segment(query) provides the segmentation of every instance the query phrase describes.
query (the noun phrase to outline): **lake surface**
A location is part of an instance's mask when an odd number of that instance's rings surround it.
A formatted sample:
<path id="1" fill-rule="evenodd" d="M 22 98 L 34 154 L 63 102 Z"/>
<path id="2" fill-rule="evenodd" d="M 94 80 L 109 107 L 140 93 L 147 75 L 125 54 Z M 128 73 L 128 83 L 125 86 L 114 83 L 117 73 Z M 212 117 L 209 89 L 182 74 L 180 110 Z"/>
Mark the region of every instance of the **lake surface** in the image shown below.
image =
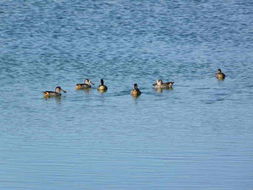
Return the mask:
<path id="1" fill-rule="evenodd" d="M 253 51 L 253 2 L 249 0 L 188 0 L 164 1 L 150 0 L 146 1 L 114 0 L 89 1 L 75 0 L 40 0 L 36 1 L 28 0 L 2 0 L 0 4 L 0 130 L 0 189 L 9 190 L 49 190 L 118 189 L 227 190 L 253 190 L 253 184 Z M 68 92 L 60 98 L 43 99 L 42 94 L 43 90 L 53 90 L 58 84 Z M 158 92 L 151 88 L 156 79 L 175 82 L 174 89 Z M 95 83 L 95 87 L 89 91 L 78 91 L 74 89 L 76 83 L 81 83 L 87 77 Z M 132 98 L 129 94 L 134 83 L 138 83 L 143 95 L 136 99 Z M 102 77 L 109 88 L 105 94 L 99 93 L 95 88 Z M 224 81 L 217 81 L 214 74 L 219 67 L 228 75 Z"/>

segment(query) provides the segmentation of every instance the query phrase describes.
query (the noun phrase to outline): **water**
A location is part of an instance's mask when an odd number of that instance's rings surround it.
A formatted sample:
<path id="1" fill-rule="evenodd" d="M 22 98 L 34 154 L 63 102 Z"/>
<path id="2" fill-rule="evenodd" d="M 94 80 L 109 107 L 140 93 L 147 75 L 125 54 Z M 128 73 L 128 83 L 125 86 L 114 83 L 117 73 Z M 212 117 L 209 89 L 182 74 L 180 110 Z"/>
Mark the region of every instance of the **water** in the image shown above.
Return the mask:
<path id="1" fill-rule="evenodd" d="M 85 189 L 143 189 L 204 190 L 253 190 L 253 141 L 252 117 L 253 75 L 253 3 L 249 0 L 242 1 L 232 0 L 148 1 L 80 1 L 55 1 L 13 1 L 5 0 L 0 2 L 0 83 L 1 87 L 0 102 L 0 189 L 32 190 Z M 87 77 L 97 85 L 102 77 L 110 89 L 102 95 L 95 89 L 88 91 L 74 91 L 75 84 L 81 82 Z M 176 81 L 174 89 L 160 93 L 152 90 L 152 83 L 157 79 Z M 54 89 L 58 85 L 69 92 L 60 98 L 42 99 L 42 91 Z M 143 94 L 135 100 L 128 93 L 136 81 L 139 85 Z M 213 75 L 219 67 L 228 75 L 225 81 L 217 81 Z"/>

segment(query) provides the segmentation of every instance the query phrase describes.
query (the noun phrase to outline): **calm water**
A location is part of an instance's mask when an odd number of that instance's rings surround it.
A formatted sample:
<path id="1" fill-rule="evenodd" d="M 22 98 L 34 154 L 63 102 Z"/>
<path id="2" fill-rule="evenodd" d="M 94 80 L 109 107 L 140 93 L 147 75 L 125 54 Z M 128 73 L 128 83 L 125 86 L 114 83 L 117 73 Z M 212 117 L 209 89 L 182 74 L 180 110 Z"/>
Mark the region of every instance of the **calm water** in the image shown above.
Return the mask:
<path id="1" fill-rule="evenodd" d="M 180 0 L 172 1 L 158 0 L 138 1 L 104 0 L 100 1 L 66 0 L 35 0 L 1 0 L 0 5 L 0 131 L 0 189 L 13 190 L 125 189 L 220 190 L 253 190 L 253 184 L 253 83 L 253 2 L 249 0 Z M 95 88 L 89 91 L 74 91 L 75 84 L 81 82 L 88 77 L 98 86 L 100 77 L 104 79 L 109 88 L 108 92 L 100 95 Z M 152 88 L 152 83 L 159 78 L 166 81 L 171 80 L 175 81 L 174 89 L 156 93 Z M 69 92 L 59 99 L 42 99 L 42 91 L 54 89 L 58 85 Z M 129 91 L 136 81 L 143 93 L 137 100 L 130 97 Z M 226 80 L 218 82 L 213 73 L 220 67 L 227 75 Z"/>

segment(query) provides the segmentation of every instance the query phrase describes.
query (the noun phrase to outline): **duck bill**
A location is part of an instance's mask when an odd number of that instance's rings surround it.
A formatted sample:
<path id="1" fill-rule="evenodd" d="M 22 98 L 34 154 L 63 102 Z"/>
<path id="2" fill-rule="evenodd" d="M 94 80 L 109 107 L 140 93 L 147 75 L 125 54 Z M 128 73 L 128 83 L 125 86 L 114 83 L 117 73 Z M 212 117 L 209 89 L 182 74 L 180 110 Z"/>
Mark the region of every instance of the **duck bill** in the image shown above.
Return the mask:
<path id="1" fill-rule="evenodd" d="M 157 84 L 158 83 L 154 83 L 153 86 L 156 86 Z"/>
<path id="2" fill-rule="evenodd" d="M 67 91 L 63 90 L 61 90 L 65 93 L 67 93 Z"/>

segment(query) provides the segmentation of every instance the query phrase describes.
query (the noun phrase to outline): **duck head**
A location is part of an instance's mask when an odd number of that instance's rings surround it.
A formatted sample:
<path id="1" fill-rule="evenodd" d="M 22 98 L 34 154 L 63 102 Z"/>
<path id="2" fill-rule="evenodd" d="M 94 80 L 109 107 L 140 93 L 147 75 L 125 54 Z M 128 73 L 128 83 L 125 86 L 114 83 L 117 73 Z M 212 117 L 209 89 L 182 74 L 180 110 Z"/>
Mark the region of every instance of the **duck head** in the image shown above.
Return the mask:
<path id="1" fill-rule="evenodd" d="M 64 93 L 68 92 L 64 90 L 59 86 L 58 85 L 55 89 L 55 92 L 60 93 L 61 93 L 62 90 Z"/>
<path id="2" fill-rule="evenodd" d="M 157 85 L 162 85 L 163 83 L 163 81 L 161 80 L 157 80 Z"/>
<path id="3" fill-rule="evenodd" d="M 86 79 L 85 79 L 84 83 L 91 86 L 92 85 L 93 85 L 95 84 L 90 81 L 92 80 Z"/>
<path id="4" fill-rule="evenodd" d="M 136 82 L 134 85 L 134 89 L 138 89 L 138 86 Z"/>
<path id="5" fill-rule="evenodd" d="M 159 79 L 160 80 L 156 80 L 156 83 L 153 84 L 153 86 L 159 85 L 158 86 L 163 84 L 163 81 Z"/>
<path id="6" fill-rule="evenodd" d="M 222 73 L 221 69 L 219 69 L 218 68 L 217 73 Z"/>
<path id="7" fill-rule="evenodd" d="M 104 80 L 102 78 L 100 81 L 101 85 L 104 85 Z"/>

